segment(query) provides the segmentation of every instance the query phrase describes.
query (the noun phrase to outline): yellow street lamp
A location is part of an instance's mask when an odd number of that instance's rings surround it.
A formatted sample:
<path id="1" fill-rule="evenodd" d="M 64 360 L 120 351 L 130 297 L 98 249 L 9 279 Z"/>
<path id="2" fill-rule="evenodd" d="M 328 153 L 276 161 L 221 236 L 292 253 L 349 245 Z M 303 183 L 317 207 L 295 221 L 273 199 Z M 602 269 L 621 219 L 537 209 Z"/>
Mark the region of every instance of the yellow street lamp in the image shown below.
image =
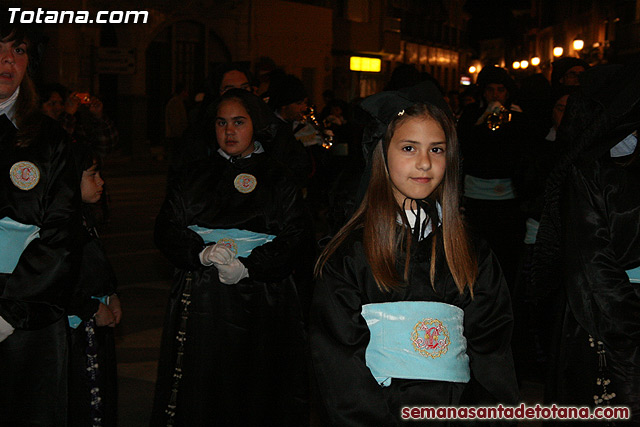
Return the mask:
<path id="1" fill-rule="evenodd" d="M 577 51 L 579 51 L 583 49 L 584 47 L 584 41 L 580 39 L 575 39 L 573 42 L 573 49 Z"/>
<path id="2" fill-rule="evenodd" d="M 470 66 L 468 71 L 469 71 L 470 74 L 474 74 L 477 70 L 478 69 L 474 66 Z"/>
<path id="3" fill-rule="evenodd" d="M 561 47 L 554 47 L 553 49 L 553 53 L 554 57 L 558 57 L 562 56 L 563 52 L 563 48 Z"/>
<path id="4" fill-rule="evenodd" d="M 529 62 L 525 60 L 521 60 L 523 61 L 520 61 L 520 67 L 521 69 L 525 69 L 528 68 L 529 64 Z"/>
<path id="5" fill-rule="evenodd" d="M 531 65 L 536 66 L 538 66 L 539 65 L 541 60 L 540 59 L 539 57 L 534 57 L 532 58 L 531 59 Z"/>
<path id="6" fill-rule="evenodd" d="M 512 65 L 513 69 L 519 69 L 520 67 L 520 62 L 518 61 L 514 61 Z"/>

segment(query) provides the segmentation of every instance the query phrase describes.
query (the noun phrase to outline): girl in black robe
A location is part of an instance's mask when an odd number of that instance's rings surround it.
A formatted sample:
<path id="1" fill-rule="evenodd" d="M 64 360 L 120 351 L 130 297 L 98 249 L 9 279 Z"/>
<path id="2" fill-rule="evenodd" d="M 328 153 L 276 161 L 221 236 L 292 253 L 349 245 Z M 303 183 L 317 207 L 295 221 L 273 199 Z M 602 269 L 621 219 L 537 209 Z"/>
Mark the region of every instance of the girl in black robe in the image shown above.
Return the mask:
<path id="1" fill-rule="evenodd" d="M 440 106 L 445 102 L 435 94 L 428 98 L 430 104 L 416 103 L 406 93 L 384 92 L 364 100 L 362 107 L 377 121 L 385 125 L 386 133 L 374 150 L 371 177 L 365 198 L 356 213 L 327 246 L 317 264 L 318 278 L 311 313 L 311 343 L 313 367 L 324 407 L 326 426 L 396 426 L 407 420 L 407 407 L 489 403 L 515 404 L 519 399 L 510 347 L 512 317 L 509 293 L 496 258 L 484 241 L 469 239 L 459 211 L 457 141 L 453 122 Z M 457 322 L 450 322 L 445 312 L 457 317 Z M 449 357 L 457 361 L 448 364 Z"/>
<path id="2" fill-rule="evenodd" d="M 117 371 L 115 341 L 113 328 L 121 321 L 122 313 L 119 297 L 115 292 L 117 283 L 115 273 L 107 257 L 97 232 L 91 209 L 102 198 L 104 182 L 100 174 L 100 157 L 87 144 L 75 143 L 74 153 L 82 174 L 80 187 L 83 204 L 83 229 L 80 235 L 80 241 L 83 251 L 79 278 L 69 303 L 70 347 L 69 382 L 69 427 L 108 427 L 117 425 Z"/>
<path id="3" fill-rule="evenodd" d="M 289 179 L 284 168 L 265 151 L 259 141 L 261 132 L 274 118 L 260 98 L 240 89 L 227 91 L 211 108 L 209 118 L 220 149 L 209 158 L 195 162 L 174 176 L 168 187 L 166 199 L 156 222 L 155 237 L 157 246 L 177 268 L 165 322 L 151 426 L 302 426 L 308 424 L 306 365 L 302 317 L 292 273 L 299 266 L 298 257 L 307 222 L 296 183 Z"/>

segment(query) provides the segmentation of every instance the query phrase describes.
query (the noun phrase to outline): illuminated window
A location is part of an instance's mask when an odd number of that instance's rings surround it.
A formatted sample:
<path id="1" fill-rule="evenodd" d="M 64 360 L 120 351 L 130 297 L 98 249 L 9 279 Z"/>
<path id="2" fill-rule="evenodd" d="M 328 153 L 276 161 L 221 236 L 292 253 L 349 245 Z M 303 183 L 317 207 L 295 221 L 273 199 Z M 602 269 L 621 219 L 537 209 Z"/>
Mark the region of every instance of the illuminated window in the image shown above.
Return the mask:
<path id="1" fill-rule="evenodd" d="M 350 58 L 350 70 L 353 71 L 377 72 L 381 72 L 381 59 L 377 58 L 363 57 L 354 56 Z"/>

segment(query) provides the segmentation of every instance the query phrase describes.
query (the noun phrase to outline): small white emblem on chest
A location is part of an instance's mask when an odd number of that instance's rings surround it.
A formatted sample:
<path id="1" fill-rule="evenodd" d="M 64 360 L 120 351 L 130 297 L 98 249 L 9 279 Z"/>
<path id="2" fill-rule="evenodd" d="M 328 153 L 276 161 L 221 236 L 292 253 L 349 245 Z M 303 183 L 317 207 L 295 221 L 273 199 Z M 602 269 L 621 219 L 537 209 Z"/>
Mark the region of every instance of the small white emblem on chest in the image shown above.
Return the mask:
<path id="1" fill-rule="evenodd" d="M 256 188 L 257 184 L 257 179 L 251 174 L 242 173 L 237 175 L 234 181 L 234 186 L 239 192 L 244 194 L 252 192 Z"/>
<path id="2" fill-rule="evenodd" d="M 13 184 L 20 189 L 26 191 L 33 189 L 38 183 L 40 179 L 40 171 L 36 165 L 27 161 L 22 161 L 14 163 L 10 170 L 10 177 Z"/>

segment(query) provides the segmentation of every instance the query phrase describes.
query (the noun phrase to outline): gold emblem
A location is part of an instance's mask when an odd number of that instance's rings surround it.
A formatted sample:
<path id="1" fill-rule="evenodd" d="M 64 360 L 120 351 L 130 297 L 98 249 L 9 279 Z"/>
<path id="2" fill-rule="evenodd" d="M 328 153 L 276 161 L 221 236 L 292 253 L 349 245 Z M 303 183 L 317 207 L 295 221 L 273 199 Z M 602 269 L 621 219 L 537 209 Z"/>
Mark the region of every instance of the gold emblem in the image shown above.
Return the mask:
<path id="1" fill-rule="evenodd" d="M 218 240 L 217 244 L 219 244 L 228 248 L 236 256 L 238 252 L 238 248 L 236 243 L 233 239 L 225 237 L 219 240 Z"/>
<path id="2" fill-rule="evenodd" d="M 447 329 L 440 320 L 428 318 L 417 323 L 414 328 L 411 337 L 415 351 L 419 352 L 426 357 L 437 358 L 446 353 L 448 349 L 450 342 L 449 334 Z"/>
<path id="3" fill-rule="evenodd" d="M 14 163 L 10 170 L 10 177 L 13 184 L 20 189 L 26 191 L 33 189 L 38 183 L 40 179 L 40 171 L 36 165 L 27 161 L 22 161 Z"/>
<path id="4" fill-rule="evenodd" d="M 234 186 L 239 192 L 244 194 L 252 192 L 256 188 L 257 182 L 256 177 L 250 174 L 243 173 L 238 175 L 237 175 L 234 181 Z"/>

